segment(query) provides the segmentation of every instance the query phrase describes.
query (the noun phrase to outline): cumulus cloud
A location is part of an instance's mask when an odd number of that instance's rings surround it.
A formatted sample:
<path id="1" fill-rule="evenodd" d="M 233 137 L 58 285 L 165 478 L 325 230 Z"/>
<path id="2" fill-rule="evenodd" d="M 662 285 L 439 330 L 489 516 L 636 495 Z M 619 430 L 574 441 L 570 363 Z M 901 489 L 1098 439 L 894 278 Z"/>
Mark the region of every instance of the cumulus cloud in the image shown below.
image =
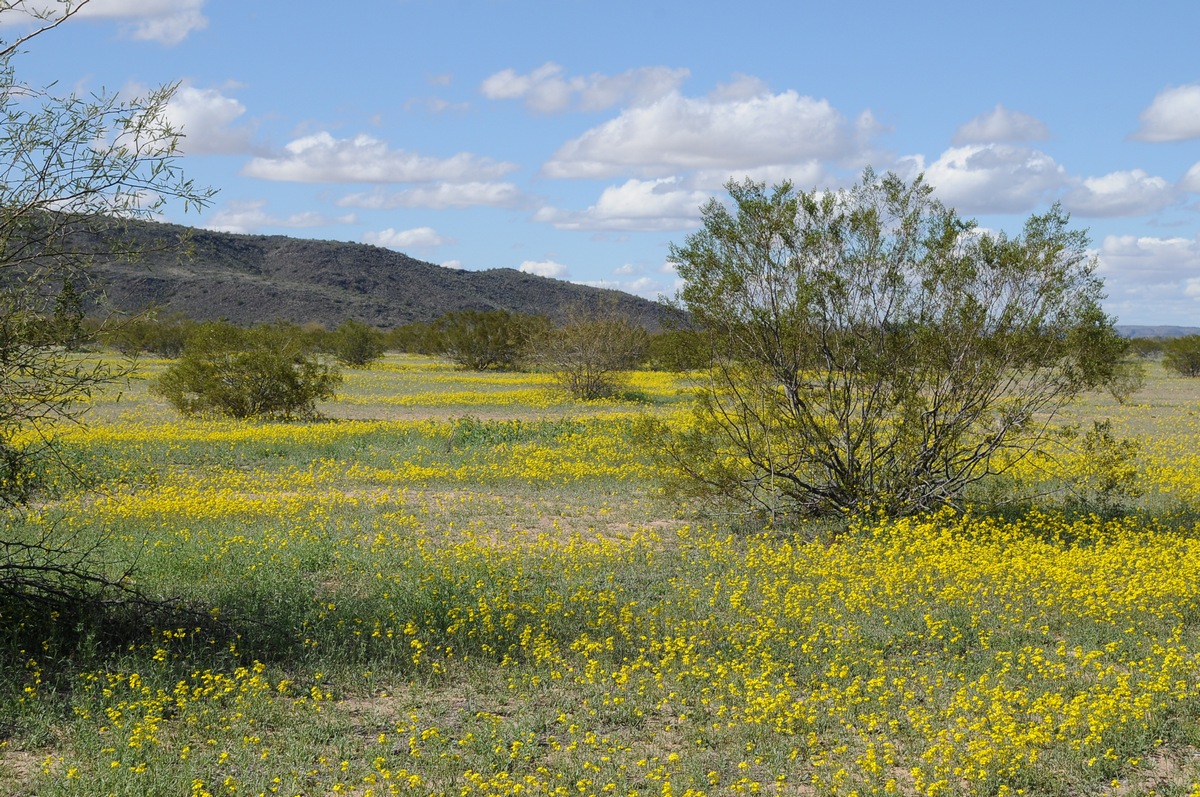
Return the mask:
<path id="1" fill-rule="evenodd" d="M 657 300 L 668 293 L 671 288 L 662 281 L 649 277 L 642 277 L 635 280 L 594 280 L 580 281 L 579 284 L 597 288 L 620 291 L 640 296 L 652 300 Z"/>
<path id="2" fill-rule="evenodd" d="M 1193 193 L 1200 193 L 1200 162 L 1196 162 L 1188 171 L 1181 180 L 1179 184 L 1180 190 Z"/>
<path id="3" fill-rule="evenodd" d="M 246 126 L 237 127 L 233 125 L 245 112 L 246 108 L 240 101 L 224 95 L 217 89 L 203 89 L 190 85 L 183 85 L 177 91 L 166 108 L 166 114 L 169 121 L 183 132 L 184 137 L 181 147 L 186 154 L 232 154 L 248 152 L 252 147 L 253 130 Z"/>
<path id="4" fill-rule="evenodd" d="M 1049 133 L 1047 127 L 1040 121 L 1029 115 L 1008 109 L 998 103 L 992 111 L 975 117 L 963 125 L 956 132 L 952 141 L 954 145 L 1042 140 L 1048 139 Z"/>
<path id="5" fill-rule="evenodd" d="M 378 190 L 371 192 L 349 194 L 335 201 L 338 206 L 368 209 L 422 208 L 440 209 L 478 206 L 511 207 L 523 204 L 526 200 L 519 188 L 515 184 L 504 182 L 469 182 L 465 183 L 441 183 L 388 193 Z"/>
<path id="6" fill-rule="evenodd" d="M 1158 94 L 1150 105 L 1139 115 L 1140 127 L 1133 137 L 1140 140 L 1152 142 L 1180 141 L 1200 137 L 1200 83 L 1166 89 Z"/>
<path id="7" fill-rule="evenodd" d="M 266 211 L 267 202 L 262 200 L 235 201 L 230 202 L 210 215 L 202 226 L 207 229 L 243 234 L 254 233 L 268 227 L 305 228 L 335 224 L 353 224 L 357 218 L 352 214 L 332 218 L 320 213 L 310 211 L 282 217 L 272 215 Z"/>
<path id="8" fill-rule="evenodd" d="M 562 66 L 549 62 L 526 74 L 520 74 L 510 68 L 494 74 L 484 80 L 480 88 L 485 97 L 496 100 L 522 100 L 529 109 L 543 113 L 551 113 L 571 110 L 596 111 L 627 103 L 638 105 L 647 103 L 675 90 L 690 73 L 687 69 L 672 69 L 665 67 L 647 67 L 631 69 L 617 75 L 590 74 L 586 76 L 566 77 Z"/>
<path id="9" fill-rule="evenodd" d="M 827 185 L 835 181 L 820 160 L 811 160 L 803 163 L 773 165 L 739 169 L 717 169 L 696 171 L 690 176 L 689 183 L 697 189 L 712 192 L 721 192 L 725 184 L 730 180 L 741 181 L 747 179 L 772 185 L 790 181 L 799 189 L 804 190 Z"/>
<path id="10" fill-rule="evenodd" d="M 605 188 L 596 204 L 581 212 L 574 212 L 551 208 L 543 208 L 533 215 L 534 220 L 549 223 L 559 229 L 574 230 L 673 231 L 696 227 L 700 216 L 699 208 L 710 198 L 706 192 L 682 188 L 674 177 L 655 180 L 630 179 L 621 185 Z"/>
<path id="11" fill-rule="evenodd" d="M 338 139 L 323 131 L 291 141 L 277 156 L 253 158 L 242 171 L 245 175 L 269 180 L 320 183 L 359 182 L 375 183 L 488 180 L 513 171 L 516 165 L 464 153 L 443 159 L 419 155 L 411 152 L 390 149 L 387 143 L 363 133 L 348 139 Z"/>
<path id="12" fill-rule="evenodd" d="M 453 243 L 453 239 L 442 236 L 432 228 L 427 226 L 400 231 L 390 228 L 377 232 L 367 232 L 362 237 L 363 242 L 379 246 L 394 249 L 421 248 L 435 247 Z"/>
<path id="13" fill-rule="evenodd" d="M 92 0 L 78 11 L 75 19 L 115 20 L 121 23 L 123 34 L 135 39 L 156 41 L 169 45 L 178 44 L 193 31 L 204 29 L 208 22 L 202 11 L 206 0 Z M 22 8 L 14 8 L 4 15 L 1 24 L 27 23 L 32 19 Z M 24 5 L 28 9 L 44 10 L 60 15 L 61 9 L 56 3 L 45 0 L 36 0 Z"/>
<path id="14" fill-rule="evenodd" d="M 854 144 L 854 133 L 844 116 L 824 100 L 819 100 L 789 91 L 778 94 L 723 91 L 707 98 L 689 98 L 673 92 L 648 104 L 625 109 L 619 115 L 563 145 L 542 168 L 545 175 L 557 178 L 605 178 L 627 173 L 646 178 L 669 176 L 683 170 L 731 171 L 783 164 L 805 163 L 815 159 L 838 158 L 848 154 Z"/>
<path id="15" fill-rule="evenodd" d="M 1103 217 L 1143 215 L 1163 209 L 1176 201 L 1176 191 L 1164 178 L 1149 175 L 1141 169 L 1117 172 L 1100 177 L 1083 179 L 1064 196 L 1063 204 L 1071 212 L 1078 215 Z"/>
<path id="16" fill-rule="evenodd" d="M 569 275 L 569 267 L 551 260 L 539 261 L 527 261 L 521 263 L 518 270 L 521 272 L 549 278 L 562 279 L 566 279 Z"/>
<path id="17" fill-rule="evenodd" d="M 945 151 L 935 162 L 924 168 L 927 181 L 935 187 L 938 197 L 947 204 L 967 213 L 1002 213 L 1027 211 L 1065 186 L 1068 180 L 1065 170 L 1048 155 L 1033 149 L 1002 144 L 955 146 Z"/>
<path id="18" fill-rule="evenodd" d="M 1163 238 L 1126 235 L 1105 236 L 1098 252 L 1099 272 L 1105 279 L 1105 288 L 1109 295 L 1106 308 L 1125 323 L 1194 325 L 1200 308 L 1200 247 L 1200 236 Z"/>

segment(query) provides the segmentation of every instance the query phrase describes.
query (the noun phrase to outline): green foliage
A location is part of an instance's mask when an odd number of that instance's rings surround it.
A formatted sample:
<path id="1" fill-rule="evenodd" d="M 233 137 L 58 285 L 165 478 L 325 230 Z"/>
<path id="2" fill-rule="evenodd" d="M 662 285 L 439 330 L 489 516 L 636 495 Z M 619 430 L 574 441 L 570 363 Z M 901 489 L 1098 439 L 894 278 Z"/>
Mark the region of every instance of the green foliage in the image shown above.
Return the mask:
<path id="1" fill-rule="evenodd" d="M 325 350 L 334 355 L 338 362 L 345 366 L 358 368 L 367 367 L 376 362 L 382 357 L 385 350 L 385 337 L 380 331 L 364 323 L 351 319 L 346 319 L 331 333 L 327 333 L 324 337 L 322 345 Z"/>
<path id="2" fill-rule="evenodd" d="M 1164 367 L 1187 377 L 1195 377 L 1200 376 L 1200 335 L 1189 335 L 1164 340 L 1161 344 L 1163 358 L 1162 362 Z"/>
<path id="3" fill-rule="evenodd" d="M 26 35 L 0 43 L 0 198 L 0 507 L 14 507 L 31 499 L 45 471 L 57 464 L 67 476 L 76 476 L 63 454 L 58 427 L 80 422 L 91 398 L 122 375 L 124 369 L 87 352 L 96 332 L 83 324 L 85 305 L 104 310 L 103 291 L 94 282 L 97 265 L 138 258 L 150 249 L 174 250 L 178 242 L 135 240 L 124 234 L 131 223 L 160 215 L 169 203 L 181 202 L 185 209 L 204 207 L 213 193 L 184 179 L 178 164 L 179 131 L 170 125 L 167 109 L 177 86 L 163 86 L 140 97 L 99 91 L 82 96 L 64 92 L 54 83 L 37 86 L 19 78 L 15 62 L 28 43 L 80 11 L 88 0 L 52 3 L 0 2 L 0 31 L 13 21 L 39 19 Z M 34 536 L 21 535 L 13 522 L 21 513 L 7 511 L 0 537 L 0 602 L 6 614 L 21 603 L 52 605 L 99 602 L 100 596 L 132 591 L 121 573 L 107 571 L 101 543 L 86 544 L 46 523 Z"/>
<path id="4" fill-rule="evenodd" d="M 577 399 L 587 401 L 613 397 L 627 389 L 629 372 L 641 362 L 647 348 L 649 336 L 645 329 L 612 311 L 595 314 L 573 309 L 566 324 L 548 329 L 531 343 L 530 359 L 552 373 L 559 386 Z"/>
<path id="5" fill-rule="evenodd" d="M 1082 469 L 1075 476 L 1070 488 L 1074 503 L 1084 509 L 1108 516 L 1116 515 L 1129 500 L 1139 497 L 1143 492 L 1136 460 L 1139 450 L 1136 441 L 1115 436 L 1110 421 L 1095 421 L 1081 441 L 1080 450 Z"/>
<path id="6" fill-rule="evenodd" d="M 694 330 L 686 329 L 673 329 L 659 332 L 650 336 L 647 348 L 647 354 L 650 366 L 655 369 L 676 372 L 697 370 L 707 366 L 710 355 L 708 343 L 704 335 Z"/>
<path id="7" fill-rule="evenodd" d="M 1144 387 L 1146 379 L 1146 367 L 1141 358 L 1136 359 L 1125 359 L 1119 362 L 1114 368 L 1112 376 L 1107 385 L 1108 391 L 1119 404 L 1126 405 L 1132 396 Z"/>
<path id="8" fill-rule="evenodd" d="M 282 324 L 263 325 L 246 331 L 221 321 L 199 325 L 190 336 L 180 359 L 165 370 L 151 389 L 185 415 L 212 414 L 240 418 L 258 417 L 286 419 L 316 417 L 316 401 L 332 398 L 342 378 L 336 368 L 324 362 L 305 344 L 298 328 Z"/>
<path id="9" fill-rule="evenodd" d="M 481 371 L 491 368 L 510 369 L 517 367 L 531 340 L 545 332 L 550 323 L 543 317 L 522 315 L 502 310 L 479 311 L 468 310 L 445 315 L 432 326 L 433 350 L 465 369 Z"/>
<path id="10" fill-rule="evenodd" d="M 387 350 L 407 353 L 428 355 L 436 352 L 438 348 L 438 338 L 433 324 L 424 322 L 413 322 L 396 326 L 385 334 L 385 346 Z"/>
<path id="11" fill-rule="evenodd" d="M 695 493 L 776 514 L 911 513 L 958 501 L 966 487 L 1002 467 L 999 453 L 1020 455 L 1038 447 L 1053 416 L 1083 390 L 1109 383 L 1125 348 L 1099 304 L 1103 290 L 1083 232 L 1072 231 L 1060 207 L 1028 220 L 1020 236 L 985 233 L 933 199 L 929 185 L 867 170 L 859 184 L 844 192 L 796 192 L 789 183 L 770 189 L 752 181 L 728 183 L 733 209 L 713 199 L 703 210 L 704 228 L 670 251 L 683 283 L 679 300 L 713 345 L 709 380 L 700 389 L 693 425 L 684 433 L 661 429 L 661 448 Z"/>
<path id="12" fill-rule="evenodd" d="M 160 317 L 152 310 L 129 319 L 110 320 L 101 331 L 101 341 L 124 354 L 132 356 L 147 353 L 173 359 L 181 355 L 188 336 L 195 325 L 191 320 L 179 315 Z"/>
<path id="13" fill-rule="evenodd" d="M 1129 353 L 1134 356 L 1144 359 L 1148 359 L 1156 357 L 1162 354 L 1163 348 L 1163 340 L 1159 338 L 1145 337 L 1129 338 Z"/>

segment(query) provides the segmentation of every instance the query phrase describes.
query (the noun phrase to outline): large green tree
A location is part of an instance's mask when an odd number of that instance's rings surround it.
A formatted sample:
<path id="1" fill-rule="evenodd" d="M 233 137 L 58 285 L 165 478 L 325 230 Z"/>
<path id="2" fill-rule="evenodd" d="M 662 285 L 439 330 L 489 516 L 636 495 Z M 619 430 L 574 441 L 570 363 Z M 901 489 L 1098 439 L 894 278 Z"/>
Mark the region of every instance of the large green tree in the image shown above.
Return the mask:
<path id="1" fill-rule="evenodd" d="M 903 515 L 958 501 L 970 484 L 1003 468 L 1044 441 L 1057 412 L 1081 392 L 1110 378 L 1124 346 L 1101 307 L 1102 289 L 1084 232 L 1072 230 L 1060 207 L 1029 218 L 1019 236 L 988 233 L 935 200 L 927 182 L 867 171 L 850 190 L 801 192 L 786 183 L 773 188 L 751 181 L 728 183 L 730 206 L 714 200 L 703 208 L 703 227 L 670 252 L 683 282 L 678 300 L 715 347 L 708 377 L 700 389 L 692 425 L 683 432 L 662 431 L 664 449 L 690 490 L 773 513 L 833 514 L 868 511 Z"/>
<path id="2" fill-rule="evenodd" d="M 126 233 L 139 219 L 156 217 L 169 203 L 194 208 L 206 205 L 212 193 L 184 178 L 178 163 L 180 132 L 168 122 L 167 107 L 176 86 L 163 86 L 137 98 L 104 92 L 84 96 L 22 80 L 17 64 L 24 49 L 41 44 L 41 37 L 79 12 L 88 0 L 31 3 L 18 0 L 0 0 L 0 30 L 17 32 L 13 40 L 0 40 L 0 507 L 10 508 L 29 498 L 48 460 L 60 460 L 53 430 L 61 424 L 79 420 L 89 397 L 121 375 L 121 367 L 74 350 L 88 343 L 79 313 L 86 302 L 96 307 L 100 294 L 89 275 L 96 258 L 135 257 L 147 248 L 145 237 Z M 80 544 L 44 528 L 41 537 L 18 533 L 6 515 L 0 538 L 0 598 L 60 602 L 88 587 L 107 587 L 117 583 L 102 574 L 95 544 Z M 178 240 L 151 246 L 178 247 Z"/>
<path id="3" fill-rule="evenodd" d="M 0 474 L 0 504 L 22 498 L 35 461 L 53 454 L 52 427 L 77 418 L 89 395 L 118 376 L 119 370 L 97 358 L 80 357 L 69 350 L 85 343 L 77 318 L 85 298 L 94 304 L 99 294 L 90 280 L 90 267 L 97 258 L 137 257 L 148 246 L 144 237 L 124 234 L 131 223 L 158 215 L 170 202 L 193 208 L 205 205 L 212 193 L 185 179 L 178 165 L 179 131 L 168 122 L 167 108 L 176 86 L 163 86 L 137 98 L 108 93 L 84 96 L 60 92 L 57 86 L 33 86 L 19 77 L 16 64 L 24 48 L 80 11 L 87 0 L 39 3 L 0 0 L 0 25 L 19 18 L 12 30 L 27 31 L 10 42 L 0 42 L 0 452 L 4 473 Z"/>

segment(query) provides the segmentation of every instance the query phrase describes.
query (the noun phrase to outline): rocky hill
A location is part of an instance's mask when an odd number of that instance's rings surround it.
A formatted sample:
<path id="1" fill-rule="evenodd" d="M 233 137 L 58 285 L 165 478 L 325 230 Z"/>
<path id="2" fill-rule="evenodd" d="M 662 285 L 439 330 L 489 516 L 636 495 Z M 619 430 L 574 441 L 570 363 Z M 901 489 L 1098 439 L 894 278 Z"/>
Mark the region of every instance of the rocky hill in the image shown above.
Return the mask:
<path id="1" fill-rule="evenodd" d="M 124 311 L 137 311 L 152 305 L 199 320 L 223 318 L 238 324 L 284 320 L 298 323 L 317 322 L 331 328 L 347 318 L 386 328 L 416 321 L 430 321 L 450 311 L 499 309 L 528 314 L 543 314 L 559 321 L 570 306 L 594 309 L 610 306 L 653 330 L 669 312 L 663 305 L 617 291 L 594 288 L 506 269 L 471 271 L 451 269 L 415 259 L 394 251 L 369 245 L 274 236 L 230 234 L 163 224 L 136 224 L 126 230 L 153 252 L 134 262 L 99 258 L 93 270 L 112 305 Z M 183 235 L 191 253 L 182 257 L 175 247 L 160 246 Z M 92 241 L 85 244 L 101 250 L 103 242 Z"/>

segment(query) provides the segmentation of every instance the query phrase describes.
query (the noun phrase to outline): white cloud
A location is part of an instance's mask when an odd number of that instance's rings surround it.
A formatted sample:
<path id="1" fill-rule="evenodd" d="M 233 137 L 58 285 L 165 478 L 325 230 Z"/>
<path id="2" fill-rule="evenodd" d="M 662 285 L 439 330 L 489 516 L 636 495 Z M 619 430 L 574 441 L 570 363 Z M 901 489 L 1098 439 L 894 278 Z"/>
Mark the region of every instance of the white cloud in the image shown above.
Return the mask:
<path id="1" fill-rule="evenodd" d="M 1064 196 L 1063 204 L 1071 213 L 1083 216 L 1130 216 L 1150 214 L 1166 207 L 1176 201 L 1176 192 L 1165 179 L 1149 175 L 1140 169 L 1129 171 L 1115 172 L 1104 176 L 1084 179 Z"/>
<path id="2" fill-rule="evenodd" d="M 193 31 L 204 29 L 209 22 L 202 12 L 205 0 L 92 0 L 79 10 L 76 19 L 116 20 L 122 23 L 123 34 L 135 39 L 156 41 L 169 45 L 177 44 Z M 26 23 L 31 19 L 21 7 L 7 10 L 2 24 Z M 62 14 L 59 4 L 43 0 L 24 3 L 25 8 L 47 10 L 57 16 Z"/>
<path id="3" fill-rule="evenodd" d="M 992 143 L 1037 140 L 1046 140 L 1050 134 L 1047 128 L 1040 120 L 1026 114 L 1008 109 L 998 103 L 992 111 L 975 117 L 960 127 L 954 136 L 952 143 L 956 145 L 976 143 Z"/>
<path id="4" fill-rule="evenodd" d="M 596 204 L 581 212 L 573 212 L 552 208 L 543 208 L 534 214 L 533 220 L 550 223 L 560 230 L 673 231 L 697 227 L 700 214 L 700 206 L 710 198 L 706 192 L 681 188 L 674 177 L 648 181 L 631 179 L 619 186 L 610 186 L 604 189 Z"/>
<path id="5" fill-rule="evenodd" d="M 820 161 L 813 160 L 802 163 L 764 166 L 745 169 L 731 169 L 703 170 L 694 173 L 688 182 L 698 189 L 714 192 L 720 192 L 729 180 L 741 181 L 747 179 L 772 185 L 790 181 L 799 189 L 805 190 L 830 184 L 833 180 Z"/>
<path id="6" fill-rule="evenodd" d="M 1157 95 L 1149 107 L 1142 112 L 1139 117 L 1141 125 L 1133 137 L 1144 141 L 1157 142 L 1177 141 L 1195 138 L 1200 138 L 1200 83 L 1165 89 Z"/>
<path id="7" fill-rule="evenodd" d="M 390 228 L 377 232 L 367 232 L 362 237 L 363 242 L 393 249 L 420 248 L 435 247 L 453 243 L 453 239 L 442 236 L 430 227 L 421 227 L 400 231 Z"/>
<path id="8" fill-rule="evenodd" d="M 238 100 L 225 96 L 217 89 L 202 89 L 189 85 L 183 85 L 177 91 L 166 108 L 166 115 L 169 121 L 184 133 L 181 149 L 188 154 L 231 154 L 248 152 L 252 147 L 252 130 L 247 127 L 234 127 L 234 122 L 245 113 L 245 106 Z"/>
<path id="9" fill-rule="evenodd" d="M 1200 161 L 1192 166 L 1181 180 L 1178 186 L 1180 190 L 1193 193 L 1200 193 Z"/>
<path id="10" fill-rule="evenodd" d="M 1193 238 L 1178 237 L 1166 238 L 1109 235 L 1104 239 L 1098 252 L 1099 272 L 1105 280 L 1105 288 L 1110 297 L 1105 306 L 1124 323 L 1196 325 L 1196 320 L 1200 315 L 1200 235 Z"/>
<path id="11" fill-rule="evenodd" d="M 613 276 L 633 276 L 642 274 L 643 268 L 627 263 L 613 270 Z"/>
<path id="12" fill-rule="evenodd" d="M 1133 275 L 1137 281 L 1155 283 L 1174 282 L 1187 277 L 1200 276 L 1200 236 L 1191 239 L 1183 237 L 1165 238 L 1109 235 L 1105 237 L 1099 251 L 1100 273 L 1107 278 Z"/>
<path id="13" fill-rule="evenodd" d="M 445 209 L 476 206 L 513 207 L 524 203 L 525 199 L 519 188 L 512 183 L 480 182 L 441 183 L 390 193 L 379 191 L 349 194 L 335 201 L 338 206 L 371 209 L 419 208 Z"/>
<path id="14" fill-rule="evenodd" d="M 624 103 L 645 104 L 675 90 L 690 73 L 687 69 L 672 69 L 665 67 L 647 67 L 628 70 L 620 74 L 611 76 L 595 73 L 587 76 L 565 77 L 563 66 L 549 62 L 523 76 L 510 68 L 494 74 L 484 80 L 479 90 L 490 99 L 520 99 L 532 110 L 544 113 L 562 112 L 574 107 L 584 111 L 598 111 Z"/>
<path id="15" fill-rule="evenodd" d="M 667 290 L 664 285 L 660 282 L 648 277 L 643 277 L 636 280 L 629 281 L 621 280 L 588 280 L 576 282 L 578 284 L 596 288 L 621 291 L 655 300 Z"/>
<path id="16" fill-rule="evenodd" d="M 267 202 L 262 200 L 242 201 L 231 201 L 208 217 L 202 226 L 207 229 L 243 234 L 254 233 L 266 227 L 306 228 L 336 224 L 353 224 L 357 219 L 353 214 L 332 218 L 316 212 L 307 212 L 294 214 L 284 217 L 273 216 L 266 211 Z"/>
<path id="17" fill-rule="evenodd" d="M 749 96 L 719 94 L 708 98 L 689 98 L 673 92 L 647 105 L 634 107 L 563 145 L 543 167 L 543 173 L 554 178 L 603 178 L 630 173 L 643 177 L 660 177 L 678 173 L 679 169 L 733 171 L 775 165 L 805 163 L 815 159 L 838 158 L 850 154 L 855 136 L 845 118 L 827 102 L 788 91 L 780 94 L 760 93 Z"/>
<path id="18" fill-rule="evenodd" d="M 442 267 L 455 270 L 463 270 L 463 265 L 461 261 L 456 259 L 445 261 L 440 264 Z"/>
<path id="19" fill-rule="evenodd" d="M 732 80 L 727 83 L 719 83 L 708 95 L 708 99 L 713 102 L 739 102 L 749 100 L 755 97 L 769 94 L 770 90 L 766 82 L 754 76 L 742 74 L 735 74 Z"/>
<path id="20" fill-rule="evenodd" d="M 927 181 L 935 187 L 938 197 L 948 205 L 967 213 L 1004 212 L 1020 212 L 1027 211 L 1065 186 L 1068 180 L 1065 170 L 1046 154 L 1032 149 L 1001 144 L 971 145 L 950 148 L 924 170 Z"/>
<path id="21" fill-rule="evenodd" d="M 549 278 L 562 279 L 566 279 L 569 275 L 569 267 L 551 260 L 544 261 L 525 261 L 521 263 L 518 270 L 521 272 Z"/>
<path id="22" fill-rule="evenodd" d="M 245 175 L 270 180 L 319 183 L 362 182 L 371 183 L 486 180 L 514 171 L 515 165 L 463 153 L 444 159 L 422 156 L 402 150 L 391 150 L 385 142 L 365 134 L 360 134 L 350 139 L 337 139 L 323 131 L 291 141 L 278 156 L 253 158 L 242 171 Z"/>
<path id="23" fill-rule="evenodd" d="M 414 98 L 405 102 L 403 110 L 410 111 L 421 109 L 434 114 L 465 111 L 470 109 L 470 103 L 464 102 L 453 102 L 437 97 L 429 97 L 427 98 Z"/>

